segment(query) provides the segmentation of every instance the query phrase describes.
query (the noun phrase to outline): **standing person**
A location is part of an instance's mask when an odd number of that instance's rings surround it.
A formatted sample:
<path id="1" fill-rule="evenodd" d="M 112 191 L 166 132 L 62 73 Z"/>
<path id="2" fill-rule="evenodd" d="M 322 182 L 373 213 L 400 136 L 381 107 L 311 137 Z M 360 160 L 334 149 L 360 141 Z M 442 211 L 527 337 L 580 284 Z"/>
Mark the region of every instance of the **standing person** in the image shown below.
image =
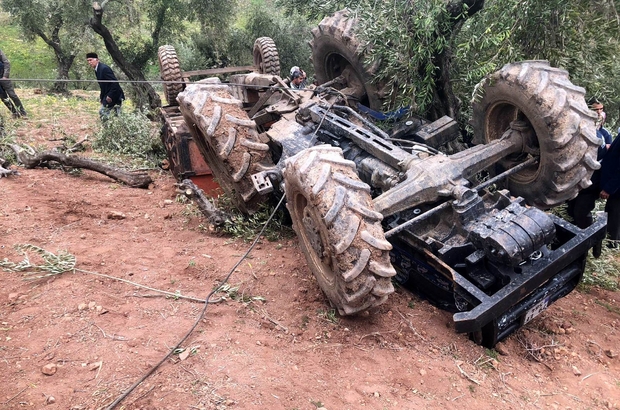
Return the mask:
<path id="1" fill-rule="evenodd" d="M 609 237 L 608 247 L 613 248 L 618 248 L 620 237 L 620 128 L 619 133 L 613 141 L 602 161 L 600 172 L 601 176 L 600 181 L 600 198 L 606 200 L 605 210 L 608 214 L 607 230 Z"/>
<path id="2" fill-rule="evenodd" d="M 597 199 L 602 198 L 601 187 L 602 169 L 594 171 L 591 177 L 592 185 L 580 191 L 576 198 L 568 201 L 567 212 L 569 216 L 573 219 L 575 225 L 582 229 L 589 227 L 593 223 L 592 210 L 595 208 Z M 597 112 L 598 117 L 596 125 L 597 125 L 596 134 L 600 140 L 597 155 L 597 161 L 602 162 L 609 150 L 612 143 L 612 136 L 605 128 L 599 127 L 599 123 L 603 106 L 599 103 L 594 103 L 590 108 Z M 615 160 L 620 161 L 620 156 Z M 612 162 L 611 158 L 608 164 Z"/>
<path id="3" fill-rule="evenodd" d="M 118 82 L 111 68 L 105 64 L 100 62 L 96 53 L 91 52 L 86 54 L 86 58 L 89 65 L 95 69 L 96 76 L 101 90 L 100 97 L 101 107 L 99 112 L 101 119 L 107 119 L 112 109 L 117 115 L 120 111 L 122 103 L 125 97 L 123 91 Z"/>
<path id="4" fill-rule="evenodd" d="M 606 118 L 606 114 L 604 111 L 604 106 L 601 102 L 596 102 L 591 105 L 591 109 L 595 111 L 597 114 L 596 128 L 597 130 L 602 128 L 605 122 Z"/>
<path id="5" fill-rule="evenodd" d="M 10 62 L 1 49 L 0 52 L 0 97 L 5 105 L 9 108 L 14 118 L 26 117 L 27 113 L 22 104 L 20 99 L 16 94 L 12 83 L 9 79 L 10 73 Z"/>

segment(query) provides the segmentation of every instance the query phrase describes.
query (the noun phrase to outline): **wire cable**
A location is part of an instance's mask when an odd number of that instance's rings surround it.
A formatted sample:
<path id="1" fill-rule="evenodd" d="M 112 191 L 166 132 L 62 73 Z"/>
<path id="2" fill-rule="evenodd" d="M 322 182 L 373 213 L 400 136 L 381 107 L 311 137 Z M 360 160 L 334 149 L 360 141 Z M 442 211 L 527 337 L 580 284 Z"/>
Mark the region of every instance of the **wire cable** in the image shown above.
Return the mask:
<path id="1" fill-rule="evenodd" d="M 136 382 L 125 391 L 113 402 L 104 409 L 108 410 L 112 410 L 126 398 L 128 397 L 130 393 L 144 381 L 171 356 L 187 339 L 193 332 L 203 318 L 209 304 L 210 297 L 220 289 L 225 284 L 226 284 L 236 269 L 250 253 L 253 249 L 285 199 L 285 194 L 280 199 L 278 203 L 249 248 L 246 252 L 233 267 L 219 285 L 212 290 L 207 296 L 204 302 L 204 306 L 200 314 L 191 328 L 173 348 L 154 366 L 148 371 Z"/>

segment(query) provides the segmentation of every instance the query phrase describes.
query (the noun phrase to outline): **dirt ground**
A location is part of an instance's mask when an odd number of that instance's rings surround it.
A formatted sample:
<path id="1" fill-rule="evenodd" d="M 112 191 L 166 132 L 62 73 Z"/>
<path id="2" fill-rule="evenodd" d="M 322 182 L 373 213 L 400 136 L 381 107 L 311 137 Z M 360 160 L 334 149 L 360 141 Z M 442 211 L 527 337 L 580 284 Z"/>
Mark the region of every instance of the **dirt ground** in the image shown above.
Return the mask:
<path id="1" fill-rule="evenodd" d="M 620 322 L 618 294 L 597 289 L 570 293 L 492 351 L 476 345 L 451 328 L 451 315 L 400 289 L 375 312 L 355 318 L 335 317 L 299 252 L 296 237 L 276 242 L 263 240 L 231 276 L 229 291 L 215 294 L 222 301 L 209 305 L 203 318 L 180 350 L 134 390 L 117 408 L 132 409 L 428 409 L 583 409 L 620 408 Z M 195 209 L 179 201 L 173 176 L 152 170 L 153 184 L 147 189 L 134 189 L 119 185 L 107 177 L 85 170 L 79 177 L 49 169 L 20 170 L 20 175 L 0 179 L 0 260 L 20 261 L 24 258 L 13 249 L 16 244 L 32 244 L 54 253 L 62 249 L 77 257 L 77 271 L 25 282 L 21 273 L 0 271 L 0 409 L 99 409 L 107 406 L 155 365 L 188 332 L 203 310 L 204 303 L 175 297 L 96 274 L 102 274 L 165 291 L 203 299 L 243 255 L 250 244 L 208 231 Z M 45 145 L 59 119 L 45 113 L 33 113 L 27 123 L 18 125 L 20 139 Z M 79 135 L 90 132 L 96 112 L 63 124 L 65 131 Z"/>

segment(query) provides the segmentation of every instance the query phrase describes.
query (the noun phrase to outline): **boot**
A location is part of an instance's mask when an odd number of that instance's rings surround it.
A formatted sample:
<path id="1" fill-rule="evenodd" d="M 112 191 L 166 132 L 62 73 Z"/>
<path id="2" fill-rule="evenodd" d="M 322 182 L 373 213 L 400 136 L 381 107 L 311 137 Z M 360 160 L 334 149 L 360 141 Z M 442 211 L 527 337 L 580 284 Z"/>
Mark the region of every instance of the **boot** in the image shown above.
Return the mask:
<path id="1" fill-rule="evenodd" d="M 12 98 L 14 104 L 16 108 L 19 112 L 19 116 L 24 117 L 28 116 L 27 115 L 27 113 L 19 97 L 16 96 Z"/>
<path id="2" fill-rule="evenodd" d="M 601 255 L 602 253 L 602 249 L 603 239 L 597 241 L 593 247 L 592 250 L 593 257 L 598 259 Z"/>
<path id="3" fill-rule="evenodd" d="M 19 116 L 19 112 L 14 105 L 11 100 L 7 97 L 6 99 L 2 99 L 3 102 L 11 112 L 14 118 Z"/>

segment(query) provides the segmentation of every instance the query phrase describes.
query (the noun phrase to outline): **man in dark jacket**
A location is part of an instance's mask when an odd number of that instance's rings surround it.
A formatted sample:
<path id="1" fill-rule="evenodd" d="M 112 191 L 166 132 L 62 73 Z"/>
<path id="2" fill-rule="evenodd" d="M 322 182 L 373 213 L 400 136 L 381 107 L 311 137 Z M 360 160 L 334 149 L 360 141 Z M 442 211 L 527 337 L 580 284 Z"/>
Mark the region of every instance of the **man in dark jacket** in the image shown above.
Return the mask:
<path id="1" fill-rule="evenodd" d="M 567 213 L 573 218 L 575 225 L 582 229 L 589 227 L 593 223 L 593 219 L 591 211 L 595 208 L 597 199 L 599 199 L 601 189 L 600 185 L 601 177 L 601 169 L 594 172 L 591 178 L 592 185 L 580 191 L 577 197 L 568 202 Z M 596 132 L 600 142 L 596 159 L 600 162 L 605 157 L 612 142 L 612 135 L 606 130 L 600 127 Z"/>
<path id="2" fill-rule="evenodd" d="M 102 119 L 108 118 L 110 111 L 114 110 L 117 115 L 120 111 L 121 105 L 125 97 L 123 91 L 118 82 L 111 68 L 105 64 L 100 62 L 97 54 L 91 52 L 86 55 L 88 64 L 95 69 L 96 76 L 101 90 L 100 95 L 101 108 L 99 112 Z"/>
<path id="3" fill-rule="evenodd" d="M 601 163 L 600 176 L 600 198 L 606 200 L 605 210 L 608 214 L 607 232 L 611 241 L 607 245 L 612 248 L 617 248 L 620 237 L 620 129 L 618 134 L 611 144 Z"/>
<path id="4" fill-rule="evenodd" d="M 10 62 L 4 53 L 0 49 L 0 97 L 5 105 L 7 106 L 12 113 L 13 117 L 17 118 L 22 117 L 26 117 L 27 113 L 15 91 L 12 83 L 9 79 L 10 73 Z"/>

